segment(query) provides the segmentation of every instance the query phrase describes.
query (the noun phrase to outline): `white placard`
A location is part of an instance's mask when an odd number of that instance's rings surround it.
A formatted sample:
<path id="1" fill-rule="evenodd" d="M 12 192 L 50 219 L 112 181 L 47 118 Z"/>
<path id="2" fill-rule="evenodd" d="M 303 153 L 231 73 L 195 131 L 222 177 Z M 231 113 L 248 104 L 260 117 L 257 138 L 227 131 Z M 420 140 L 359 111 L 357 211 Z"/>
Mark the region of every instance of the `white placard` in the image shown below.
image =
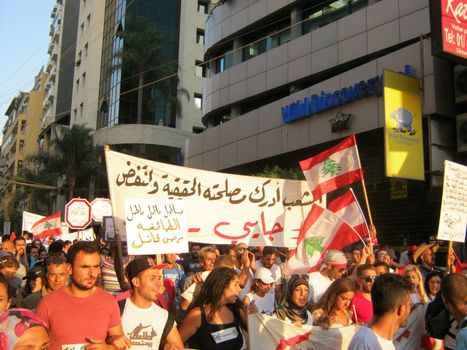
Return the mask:
<path id="1" fill-rule="evenodd" d="M 104 216 L 111 216 L 112 214 L 112 208 L 110 199 L 104 198 L 95 198 L 91 203 L 91 214 L 94 221 L 98 222 L 102 222 Z"/>
<path id="2" fill-rule="evenodd" d="M 106 150 L 106 160 L 110 194 L 116 233 L 125 236 L 125 214 L 124 201 L 128 198 L 137 198 L 184 201 L 189 241 L 211 244 L 234 244 L 242 242 L 252 246 L 296 247 L 296 242 L 301 224 L 309 213 L 313 200 L 308 184 L 304 181 L 236 175 L 178 166 L 147 160 L 112 151 Z M 323 196 L 320 205 L 325 206 L 325 196 Z"/>
<path id="3" fill-rule="evenodd" d="M 185 218 L 185 210 L 183 201 L 173 200 L 137 199 L 125 199 L 125 217 L 128 247 L 128 253 L 131 255 L 162 254 L 171 253 L 184 253 L 189 251 L 188 246 L 188 239 Z"/>
<path id="4" fill-rule="evenodd" d="M 45 216 L 40 215 L 33 213 L 25 211 L 23 211 L 22 222 L 22 231 L 25 231 L 32 232 L 32 227 L 36 222 L 45 217 Z"/>
<path id="5" fill-rule="evenodd" d="M 437 238 L 441 240 L 454 241 L 464 243 L 466 230 L 467 218 L 467 167 L 456 163 L 445 160 L 443 190 L 440 216 L 438 234 Z"/>
<path id="6" fill-rule="evenodd" d="M 63 234 L 59 237 L 64 241 L 68 241 L 72 242 L 76 239 L 78 239 L 78 232 L 74 232 L 70 233 Z"/>
<path id="7" fill-rule="evenodd" d="M 85 230 L 79 231 L 78 238 L 79 236 L 79 240 L 84 241 L 94 241 L 95 239 L 94 230 L 91 228 Z"/>

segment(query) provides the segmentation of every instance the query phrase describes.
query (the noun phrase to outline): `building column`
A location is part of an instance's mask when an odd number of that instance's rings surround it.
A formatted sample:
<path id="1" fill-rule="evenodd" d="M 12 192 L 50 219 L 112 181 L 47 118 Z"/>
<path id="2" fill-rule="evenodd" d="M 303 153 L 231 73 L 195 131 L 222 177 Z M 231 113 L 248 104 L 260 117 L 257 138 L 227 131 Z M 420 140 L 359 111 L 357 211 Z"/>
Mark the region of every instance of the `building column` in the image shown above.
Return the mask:
<path id="1" fill-rule="evenodd" d="M 233 60 L 232 64 L 235 65 L 236 65 L 242 62 L 242 50 L 241 48 L 243 44 L 241 38 L 235 38 L 233 41 L 233 56 L 232 60 Z"/>
<path id="2" fill-rule="evenodd" d="M 301 19 L 300 15 L 300 11 L 298 7 L 296 6 L 292 8 L 290 12 L 291 32 L 291 40 L 298 38 L 301 34 L 301 25 L 296 23 L 299 23 Z"/>

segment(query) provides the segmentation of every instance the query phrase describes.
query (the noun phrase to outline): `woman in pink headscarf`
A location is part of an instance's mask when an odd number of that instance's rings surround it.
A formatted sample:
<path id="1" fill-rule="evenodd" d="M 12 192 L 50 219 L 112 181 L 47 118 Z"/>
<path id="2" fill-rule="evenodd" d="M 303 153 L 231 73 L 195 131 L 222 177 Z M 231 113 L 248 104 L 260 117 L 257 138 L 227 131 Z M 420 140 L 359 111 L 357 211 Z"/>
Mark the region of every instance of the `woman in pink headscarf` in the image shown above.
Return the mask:
<path id="1" fill-rule="evenodd" d="M 10 349 L 14 350 L 25 349 L 25 348 L 33 350 L 47 350 L 49 345 L 49 339 L 46 325 L 43 320 L 39 318 L 36 314 L 29 310 L 25 309 L 10 309 L 1 314 L 0 315 L 0 349 Z"/>

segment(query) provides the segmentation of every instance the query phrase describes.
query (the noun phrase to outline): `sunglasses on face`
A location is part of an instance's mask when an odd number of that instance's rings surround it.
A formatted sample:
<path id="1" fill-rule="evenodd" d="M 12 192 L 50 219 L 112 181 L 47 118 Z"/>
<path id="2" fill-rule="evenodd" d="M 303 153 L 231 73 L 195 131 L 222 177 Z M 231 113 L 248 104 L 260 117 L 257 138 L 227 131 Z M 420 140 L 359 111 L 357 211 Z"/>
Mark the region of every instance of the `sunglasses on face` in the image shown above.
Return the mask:
<path id="1" fill-rule="evenodd" d="M 389 254 L 385 253 L 378 253 L 377 256 L 380 257 L 389 257 Z"/>
<path id="2" fill-rule="evenodd" d="M 368 283 L 373 282 L 377 276 L 364 276 L 366 277 L 361 277 L 361 279 Z"/>

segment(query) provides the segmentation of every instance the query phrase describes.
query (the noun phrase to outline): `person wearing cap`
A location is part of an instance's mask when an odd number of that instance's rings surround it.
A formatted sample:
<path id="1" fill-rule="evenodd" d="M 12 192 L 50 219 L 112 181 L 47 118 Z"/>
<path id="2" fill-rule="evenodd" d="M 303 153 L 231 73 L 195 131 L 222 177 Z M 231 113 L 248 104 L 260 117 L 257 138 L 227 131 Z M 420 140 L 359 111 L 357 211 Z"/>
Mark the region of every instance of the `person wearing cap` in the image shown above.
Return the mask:
<path id="1" fill-rule="evenodd" d="M 41 290 L 43 286 L 43 271 L 41 267 L 36 267 L 31 269 L 27 272 L 27 273 L 25 277 L 23 277 L 23 280 L 26 280 L 26 285 L 23 294 L 24 297 L 26 297 Z M 23 304 L 22 302 L 21 305 Z"/>
<path id="2" fill-rule="evenodd" d="M 413 257 L 414 254 L 417 249 L 417 246 L 415 245 L 410 245 L 407 249 L 401 253 L 399 260 L 399 264 L 403 266 L 411 264 L 415 264 Z"/>
<path id="3" fill-rule="evenodd" d="M 281 292 L 281 270 L 277 264 L 275 263 L 276 259 L 276 248 L 269 246 L 263 248 L 261 259 L 257 260 L 252 267 L 254 273 L 261 268 L 265 268 L 270 271 L 275 281 L 274 287 L 271 287 L 269 293 L 275 295 L 276 300 L 280 300 L 279 299 Z"/>
<path id="4" fill-rule="evenodd" d="M 132 292 L 132 296 L 121 301 L 124 305 L 120 304 L 122 324 L 124 333 L 132 343 L 131 349 L 141 350 L 158 349 L 170 350 L 183 349 L 184 347 L 176 326 L 173 315 L 171 315 L 164 309 L 155 304 L 157 300 L 159 288 L 162 282 L 162 273 L 161 269 L 165 266 L 158 266 L 151 257 L 138 257 L 129 263 L 127 267 L 127 274 Z"/>
<path id="5" fill-rule="evenodd" d="M 44 282 L 42 288 L 24 298 L 21 304 L 21 307 L 34 311 L 36 310 L 39 303 L 42 298 L 51 292 L 65 286 L 68 280 L 67 263 L 66 258 L 62 255 L 51 255 L 47 260 L 45 266 L 45 277 Z M 38 268 L 37 266 L 33 268 L 33 271 Z"/>
<path id="6" fill-rule="evenodd" d="M 413 256 L 415 263 L 418 264 L 419 268 L 424 280 L 429 273 L 433 271 L 441 271 L 439 268 L 435 267 L 435 253 L 440 245 L 436 244 L 429 244 L 423 243 L 418 247 Z"/>
<path id="7" fill-rule="evenodd" d="M 316 304 L 331 284 L 333 280 L 339 279 L 341 277 L 347 272 L 347 260 L 343 252 L 338 250 L 328 250 L 323 257 L 321 266 L 319 271 L 309 273 L 309 301 L 311 305 Z"/>
<path id="8" fill-rule="evenodd" d="M 245 310 L 247 310 L 250 304 L 254 304 L 259 312 L 263 314 L 271 315 L 274 311 L 274 295 L 268 292 L 275 285 L 275 280 L 272 275 L 269 269 L 261 268 L 255 272 L 255 277 L 254 283 L 252 286 L 252 291 L 246 294 L 243 298 L 243 303 L 245 307 Z"/>
<path id="9" fill-rule="evenodd" d="M 67 267 L 71 280 L 69 285 L 60 288 L 45 296 L 40 302 L 37 309 L 37 313 L 45 322 L 49 329 L 50 343 L 50 350 L 59 350 L 67 348 L 83 348 L 87 346 L 94 349 L 127 349 L 131 344 L 124 336 L 117 302 L 113 296 L 96 285 L 101 272 L 101 261 L 98 244 L 90 241 L 79 241 L 72 246 L 67 255 Z M 105 345 L 107 339 L 109 346 Z"/>

